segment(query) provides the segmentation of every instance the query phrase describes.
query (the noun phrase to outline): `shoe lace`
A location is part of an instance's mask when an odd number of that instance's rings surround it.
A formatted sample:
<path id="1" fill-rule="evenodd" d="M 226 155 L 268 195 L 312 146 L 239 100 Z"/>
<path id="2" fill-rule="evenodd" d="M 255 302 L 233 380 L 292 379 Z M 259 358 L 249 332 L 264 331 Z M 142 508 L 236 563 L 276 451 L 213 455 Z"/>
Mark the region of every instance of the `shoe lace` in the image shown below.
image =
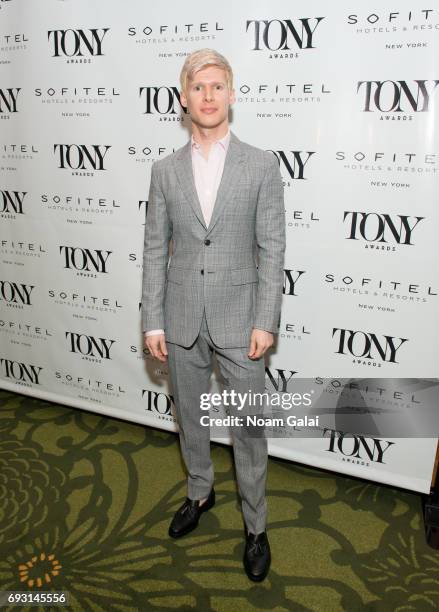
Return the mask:
<path id="1" fill-rule="evenodd" d="M 181 513 L 182 515 L 186 513 L 189 509 L 192 513 L 194 511 L 194 507 L 193 507 L 187 502 L 186 501 L 181 511 Z"/>
<path id="2" fill-rule="evenodd" d="M 249 553 L 256 555 L 262 555 L 264 551 L 262 542 L 258 540 L 253 542 L 249 545 L 249 550 L 248 548 Z"/>

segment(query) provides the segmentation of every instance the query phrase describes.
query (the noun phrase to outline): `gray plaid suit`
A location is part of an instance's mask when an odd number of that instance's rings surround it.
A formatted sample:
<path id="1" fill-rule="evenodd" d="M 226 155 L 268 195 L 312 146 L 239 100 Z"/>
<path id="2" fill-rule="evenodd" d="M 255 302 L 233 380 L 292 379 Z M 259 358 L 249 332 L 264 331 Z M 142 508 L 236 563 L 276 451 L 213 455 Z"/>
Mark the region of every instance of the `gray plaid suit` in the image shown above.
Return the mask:
<path id="1" fill-rule="evenodd" d="M 285 243 L 285 217 L 282 180 L 276 158 L 272 154 L 243 143 L 232 133 L 210 224 L 206 228 L 193 177 L 190 141 L 175 153 L 153 164 L 144 239 L 142 306 L 142 327 L 144 331 L 161 328 L 165 330 L 170 376 L 179 423 L 181 448 L 188 472 L 188 496 L 195 500 L 207 496 L 214 481 L 209 449 L 209 429 L 200 425 L 199 394 L 207 392 L 214 353 L 226 385 L 238 391 L 264 392 L 264 359 L 251 360 L 247 357 L 252 327 L 276 333 L 279 327 L 282 292 Z M 266 513 L 265 490 L 267 452 L 265 438 L 249 438 L 239 426 L 232 430 L 236 470 L 245 521 L 250 531 L 256 534 L 265 528 Z M 172 238 L 172 254 L 169 258 L 169 243 Z"/>

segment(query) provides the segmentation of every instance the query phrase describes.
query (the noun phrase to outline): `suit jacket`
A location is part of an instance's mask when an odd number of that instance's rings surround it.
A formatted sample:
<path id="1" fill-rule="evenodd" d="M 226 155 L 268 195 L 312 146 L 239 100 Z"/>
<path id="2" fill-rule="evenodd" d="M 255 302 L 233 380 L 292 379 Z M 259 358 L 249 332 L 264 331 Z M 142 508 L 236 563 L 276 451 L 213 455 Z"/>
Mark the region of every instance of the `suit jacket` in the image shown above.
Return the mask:
<path id="1" fill-rule="evenodd" d="M 282 181 L 277 160 L 273 154 L 243 143 L 232 133 L 209 227 L 205 223 L 194 183 L 190 141 L 179 150 L 152 165 L 151 180 L 144 238 L 142 304 L 142 327 L 144 331 L 163 328 L 167 341 L 188 347 L 195 341 L 200 329 L 204 307 L 210 335 L 215 344 L 224 348 L 249 346 L 252 327 L 276 333 L 279 327 L 282 294 L 285 241 L 285 214 Z M 169 242 L 172 238 L 172 252 L 169 258 Z"/>

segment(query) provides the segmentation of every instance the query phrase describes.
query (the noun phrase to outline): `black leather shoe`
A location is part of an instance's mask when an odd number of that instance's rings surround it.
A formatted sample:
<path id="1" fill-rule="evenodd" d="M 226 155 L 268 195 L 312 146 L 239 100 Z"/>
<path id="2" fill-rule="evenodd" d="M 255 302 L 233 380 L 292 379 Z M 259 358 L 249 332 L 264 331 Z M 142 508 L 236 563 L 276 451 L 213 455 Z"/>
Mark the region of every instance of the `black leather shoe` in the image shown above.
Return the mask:
<path id="1" fill-rule="evenodd" d="M 174 538 L 180 537 L 192 531 L 197 527 L 201 514 L 214 506 L 215 502 L 215 492 L 213 488 L 205 502 L 200 507 L 199 500 L 193 500 L 187 498 L 181 507 L 177 511 L 174 516 L 169 528 L 169 535 Z"/>
<path id="2" fill-rule="evenodd" d="M 256 582 L 262 581 L 267 575 L 270 567 L 271 559 L 271 553 L 268 538 L 265 531 L 257 535 L 249 533 L 246 534 L 246 544 L 244 556 L 244 568 L 249 579 Z"/>

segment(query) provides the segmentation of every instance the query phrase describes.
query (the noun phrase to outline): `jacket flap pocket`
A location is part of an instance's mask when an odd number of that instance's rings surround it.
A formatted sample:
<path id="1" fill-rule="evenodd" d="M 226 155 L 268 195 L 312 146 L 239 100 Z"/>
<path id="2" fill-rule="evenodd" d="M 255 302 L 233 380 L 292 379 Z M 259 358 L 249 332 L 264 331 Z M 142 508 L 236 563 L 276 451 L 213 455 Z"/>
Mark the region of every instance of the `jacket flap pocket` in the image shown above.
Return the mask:
<path id="1" fill-rule="evenodd" d="M 183 270 L 181 270 L 173 268 L 169 268 L 167 274 L 167 280 L 178 284 L 183 284 Z"/>
<path id="2" fill-rule="evenodd" d="M 231 270 L 231 285 L 247 284 L 246 283 L 258 282 L 258 273 L 257 268 L 253 267 L 245 268 Z"/>

